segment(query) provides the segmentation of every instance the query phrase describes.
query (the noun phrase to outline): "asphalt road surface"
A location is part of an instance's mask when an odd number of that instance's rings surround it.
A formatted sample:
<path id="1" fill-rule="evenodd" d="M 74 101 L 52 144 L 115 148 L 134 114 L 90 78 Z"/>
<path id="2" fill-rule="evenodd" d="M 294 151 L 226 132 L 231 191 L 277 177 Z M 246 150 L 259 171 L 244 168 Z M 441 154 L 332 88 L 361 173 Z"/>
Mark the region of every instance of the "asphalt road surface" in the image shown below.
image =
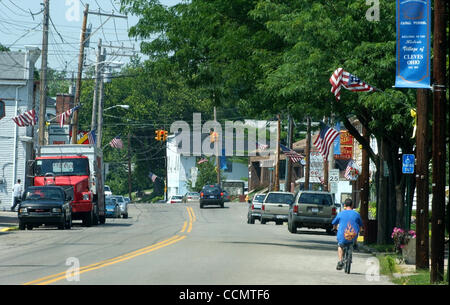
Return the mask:
<path id="1" fill-rule="evenodd" d="M 224 209 L 213 207 L 200 209 L 198 203 L 184 204 L 130 204 L 128 219 L 107 219 L 106 224 L 87 228 L 75 221 L 72 230 L 60 230 L 42 227 L 29 231 L 13 231 L 0 236 L 0 284 L 59 285 L 107 285 L 112 284 L 135 285 L 307 285 L 343 285 L 352 284 L 367 285 L 390 284 L 386 277 L 377 275 L 377 262 L 371 255 L 357 252 L 353 257 L 352 273 L 348 275 L 336 270 L 337 256 L 336 237 L 325 234 L 324 230 L 300 230 L 298 234 L 289 233 L 286 225 L 276 225 L 272 222 L 262 226 L 257 220 L 254 225 L 246 224 L 247 203 L 226 203 Z"/>

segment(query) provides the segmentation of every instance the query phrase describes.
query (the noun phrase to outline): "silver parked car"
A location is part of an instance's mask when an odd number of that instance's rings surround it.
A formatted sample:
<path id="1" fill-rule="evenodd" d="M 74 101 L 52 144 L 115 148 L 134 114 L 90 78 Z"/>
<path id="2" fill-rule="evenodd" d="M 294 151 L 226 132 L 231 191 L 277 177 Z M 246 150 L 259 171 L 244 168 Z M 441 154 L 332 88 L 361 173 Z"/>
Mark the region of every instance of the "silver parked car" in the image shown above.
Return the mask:
<path id="1" fill-rule="evenodd" d="M 200 198 L 200 193 L 196 192 L 189 192 L 184 195 L 183 200 L 184 203 L 194 202 L 198 202 Z"/>
<path id="2" fill-rule="evenodd" d="M 113 196 L 116 200 L 119 205 L 121 214 L 123 218 L 128 218 L 128 204 L 125 200 L 123 196 Z"/>
<path id="3" fill-rule="evenodd" d="M 269 192 L 265 198 L 262 205 L 261 214 L 261 224 L 264 224 L 268 221 L 274 221 L 278 226 L 288 221 L 288 215 L 290 207 L 294 201 L 294 194 L 289 192 Z"/>
<path id="4" fill-rule="evenodd" d="M 247 223 L 251 224 L 255 224 L 255 219 L 257 219 L 261 222 L 261 212 L 262 204 L 266 196 L 266 194 L 256 194 L 252 199 L 252 200 L 249 205 L 248 213 L 247 218 Z"/>

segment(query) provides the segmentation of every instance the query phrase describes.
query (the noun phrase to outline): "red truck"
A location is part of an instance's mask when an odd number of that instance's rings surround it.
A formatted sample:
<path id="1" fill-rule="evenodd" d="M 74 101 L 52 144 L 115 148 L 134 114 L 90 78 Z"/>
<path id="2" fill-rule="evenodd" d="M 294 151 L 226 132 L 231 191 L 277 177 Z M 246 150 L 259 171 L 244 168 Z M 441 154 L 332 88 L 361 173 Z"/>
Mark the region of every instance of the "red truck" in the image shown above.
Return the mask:
<path id="1" fill-rule="evenodd" d="M 41 147 L 39 156 L 36 157 L 35 164 L 34 186 L 56 185 L 57 186 L 72 186 L 74 191 L 74 195 L 72 203 L 72 219 L 82 220 L 84 226 L 90 226 L 99 224 L 104 224 L 106 216 L 105 206 L 103 172 L 102 151 L 91 145 L 84 145 L 70 144 L 68 145 L 50 145 Z"/>

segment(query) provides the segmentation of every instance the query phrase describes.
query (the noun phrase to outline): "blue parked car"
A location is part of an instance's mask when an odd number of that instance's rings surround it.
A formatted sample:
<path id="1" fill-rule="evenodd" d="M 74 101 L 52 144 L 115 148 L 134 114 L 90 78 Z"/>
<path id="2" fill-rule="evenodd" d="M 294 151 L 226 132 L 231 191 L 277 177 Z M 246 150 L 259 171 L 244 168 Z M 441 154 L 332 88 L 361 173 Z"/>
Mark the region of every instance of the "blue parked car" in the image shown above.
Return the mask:
<path id="1" fill-rule="evenodd" d="M 106 217 L 113 218 L 120 218 L 121 214 L 120 207 L 115 198 L 111 197 L 106 197 L 105 199 L 106 213 Z"/>

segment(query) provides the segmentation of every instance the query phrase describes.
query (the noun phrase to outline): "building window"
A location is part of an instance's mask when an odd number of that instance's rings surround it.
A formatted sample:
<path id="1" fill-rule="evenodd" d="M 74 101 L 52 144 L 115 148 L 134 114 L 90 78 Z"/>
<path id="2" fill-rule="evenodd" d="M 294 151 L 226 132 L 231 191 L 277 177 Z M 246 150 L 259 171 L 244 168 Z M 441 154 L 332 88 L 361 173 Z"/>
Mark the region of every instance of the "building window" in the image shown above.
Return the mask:
<path id="1" fill-rule="evenodd" d="M 6 111 L 5 110 L 5 102 L 1 100 L 0 101 L 0 119 L 4 118 L 5 116 Z"/>

